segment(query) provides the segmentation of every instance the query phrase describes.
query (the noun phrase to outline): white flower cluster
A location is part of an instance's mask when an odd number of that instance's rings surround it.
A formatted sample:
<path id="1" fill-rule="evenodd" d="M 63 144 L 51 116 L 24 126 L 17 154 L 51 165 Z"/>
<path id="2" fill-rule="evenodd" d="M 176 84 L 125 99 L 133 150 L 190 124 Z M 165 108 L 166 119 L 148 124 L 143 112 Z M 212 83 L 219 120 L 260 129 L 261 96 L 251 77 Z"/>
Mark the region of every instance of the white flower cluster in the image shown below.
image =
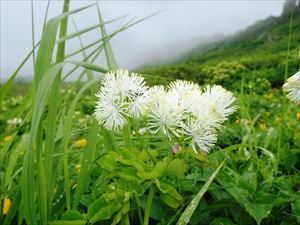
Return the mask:
<path id="1" fill-rule="evenodd" d="M 126 124 L 129 117 L 136 118 L 143 116 L 147 117 L 149 128 L 155 132 L 162 131 L 169 139 L 176 138 L 179 140 L 190 143 L 194 151 L 201 150 L 207 152 L 215 144 L 217 139 L 216 132 L 229 115 L 233 113 L 237 108 L 232 104 L 235 100 L 233 95 L 220 86 L 207 86 L 203 93 L 199 86 L 191 82 L 183 81 L 178 80 L 169 84 L 167 88 L 160 86 L 155 86 L 149 89 L 145 84 L 144 79 L 140 76 L 136 74 L 130 74 L 125 70 L 116 70 L 118 71 L 108 73 L 103 81 L 100 92 L 97 94 L 98 100 L 95 112 L 96 119 L 108 130 L 116 130 L 120 129 Z"/>
<path id="2" fill-rule="evenodd" d="M 145 85 L 144 78 L 134 73 L 129 74 L 128 70 L 117 70 L 106 74 L 104 79 L 102 82 L 102 86 L 100 92 L 96 96 L 98 97 L 98 101 L 96 107 L 95 115 L 97 120 L 104 125 L 105 128 L 109 130 L 117 130 L 122 128 L 126 125 L 127 121 L 126 117 L 138 118 L 143 115 L 146 111 L 149 100 L 148 89 Z"/>
<path id="3" fill-rule="evenodd" d="M 15 126 L 21 124 L 23 120 L 20 118 L 16 117 L 16 118 L 9 119 L 7 120 L 7 124 L 10 125 Z"/>
<path id="4" fill-rule="evenodd" d="M 215 144 L 217 139 L 216 132 L 221 126 L 228 116 L 234 112 L 236 108 L 232 105 L 235 99 L 232 94 L 220 86 L 207 86 L 207 87 L 202 94 L 199 86 L 191 82 L 183 81 L 176 81 L 170 83 L 166 90 L 161 87 L 156 87 L 149 89 L 153 92 L 150 110 L 148 114 L 150 127 L 156 129 L 156 131 L 160 130 L 171 139 L 174 136 L 182 140 L 190 142 L 193 149 L 196 151 L 200 148 L 202 150 L 206 152 Z"/>
<path id="5" fill-rule="evenodd" d="M 300 71 L 298 71 L 295 75 L 291 76 L 283 86 L 283 90 L 286 92 L 288 92 L 288 97 L 293 101 L 296 103 L 300 103 Z"/>

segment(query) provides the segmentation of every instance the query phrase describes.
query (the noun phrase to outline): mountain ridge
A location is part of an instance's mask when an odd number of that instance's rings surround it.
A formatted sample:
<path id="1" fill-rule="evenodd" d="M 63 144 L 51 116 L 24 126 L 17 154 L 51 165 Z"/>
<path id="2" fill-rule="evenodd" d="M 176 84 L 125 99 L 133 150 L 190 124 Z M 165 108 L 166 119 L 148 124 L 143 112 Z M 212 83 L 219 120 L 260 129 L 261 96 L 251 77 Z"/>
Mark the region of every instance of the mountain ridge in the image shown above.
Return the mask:
<path id="1" fill-rule="evenodd" d="M 180 59 L 168 64 L 148 67 L 141 69 L 141 72 L 149 74 L 157 74 L 170 79 L 186 79 L 197 82 L 201 84 L 210 83 L 210 81 L 226 86 L 228 79 L 234 81 L 228 83 L 236 83 L 234 88 L 240 85 L 242 76 L 249 84 L 254 79 L 259 78 L 270 87 L 280 87 L 284 81 L 286 65 L 287 52 L 287 48 L 289 37 L 289 30 L 291 19 L 291 12 L 293 12 L 291 31 L 289 64 L 288 69 L 289 74 L 296 72 L 299 66 L 298 55 L 300 51 L 300 1 L 292 0 L 294 1 L 286 1 L 281 15 L 277 17 L 271 16 L 265 19 L 261 20 L 233 35 L 227 36 L 222 40 L 192 50 L 183 55 Z M 229 71 L 234 69 L 234 73 Z M 229 85 L 230 89 L 233 86 Z M 235 73 L 241 73 L 240 75 Z"/>

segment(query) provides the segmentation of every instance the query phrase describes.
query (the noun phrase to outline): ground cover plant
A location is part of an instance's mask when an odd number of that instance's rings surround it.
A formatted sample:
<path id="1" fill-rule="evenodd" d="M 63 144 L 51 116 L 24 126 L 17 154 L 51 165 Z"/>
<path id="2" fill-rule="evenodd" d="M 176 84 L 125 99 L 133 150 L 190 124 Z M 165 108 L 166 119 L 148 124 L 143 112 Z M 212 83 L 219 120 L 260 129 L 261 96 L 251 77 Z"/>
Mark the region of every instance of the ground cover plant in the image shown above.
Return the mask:
<path id="1" fill-rule="evenodd" d="M 16 71 L 1 87 L 0 142 L 0 224 L 7 224 L 164 224 L 209 224 L 216 225 L 279 224 L 284 225 L 300 223 L 300 178 L 299 171 L 300 135 L 300 107 L 288 99 L 281 89 L 272 89 L 259 80 L 250 79 L 253 85 L 261 84 L 259 91 L 252 90 L 247 79 L 243 76 L 238 79 L 231 74 L 244 71 L 244 67 L 234 62 L 222 64 L 226 69 L 220 74 L 211 67 L 206 69 L 206 74 L 213 73 L 213 82 L 220 84 L 220 78 L 226 73 L 226 82 L 221 82 L 228 90 L 216 85 L 193 81 L 178 81 L 176 77 L 163 77 L 153 74 L 149 75 L 146 70 L 137 74 L 119 69 L 109 41 L 116 35 L 147 18 L 125 22 L 112 34 L 106 33 L 105 24 L 123 21 L 123 17 L 110 21 L 103 21 L 98 3 L 70 11 L 69 1 L 65 0 L 62 14 L 45 22 L 41 40 L 33 45 L 33 50 Z M 96 7 L 100 24 L 67 35 L 68 19 L 89 7 Z M 94 29 L 100 29 L 102 37 L 87 46 L 82 45 L 72 53 L 65 54 L 65 42 Z M 25 61 L 34 54 L 35 72 L 33 82 L 28 86 L 17 86 L 13 82 Z M 297 88 L 298 74 L 286 82 L 285 89 L 295 101 L 293 90 Z M 69 83 L 64 82 L 65 78 L 76 72 L 78 68 L 83 68 L 75 82 Z M 107 64 L 105 68 L 94 64 L 95 59 L 104 53 Z M 285 69 L 286 77 L 293 74 L 290 69 L 287 59 Z M 74 54 L 82 54 L 82 61 L 71 60 Z M 296 43 L 287 38 L 288 49 Z M 67 64 L 73 67 L 68 71 L 63 67 Z M 234 81 L 234 86 L 229 85 L 231 77 Z M 293 25 L 286 27 L 287 32 Z"/>

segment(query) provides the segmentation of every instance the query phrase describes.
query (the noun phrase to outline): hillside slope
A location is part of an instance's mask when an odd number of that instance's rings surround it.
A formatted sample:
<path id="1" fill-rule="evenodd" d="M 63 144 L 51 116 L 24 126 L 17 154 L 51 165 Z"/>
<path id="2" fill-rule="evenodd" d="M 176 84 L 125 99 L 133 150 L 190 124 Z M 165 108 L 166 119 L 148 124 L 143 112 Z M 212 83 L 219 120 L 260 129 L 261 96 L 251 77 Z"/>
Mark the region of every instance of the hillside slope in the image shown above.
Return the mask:
<path id="1" fill-rule="evenodd" d="M 198 49 L 188 52 L 179 60 L 171 64 L 141 69 L 143 73 L 154 74 L 173 79 L 186 79 L 195 81 L 201 84 L 208 83 L 216 83 L 224 85 L 230 88 L 234 88 L 239 89 L 241 85 L 241 80 L 243 80 L 246 90 L 253 91 L 257 91 L 271 87 L 280 87 L 284 81 L 284 77 L 287 59 L 287 50 L 289 35 L 289 29 L 291 21 L 291 10 L 285 9 L 280 17 L 270 17 L 264 20 L 259 21 L 246 29 L 234 35 L 226 37 L 223 41 L 214 43 Z M 300 3 L 293 6 L 293 13 L 291 30 L 288 74 L 293 74 L 299 67 L 300 37 Z"/>

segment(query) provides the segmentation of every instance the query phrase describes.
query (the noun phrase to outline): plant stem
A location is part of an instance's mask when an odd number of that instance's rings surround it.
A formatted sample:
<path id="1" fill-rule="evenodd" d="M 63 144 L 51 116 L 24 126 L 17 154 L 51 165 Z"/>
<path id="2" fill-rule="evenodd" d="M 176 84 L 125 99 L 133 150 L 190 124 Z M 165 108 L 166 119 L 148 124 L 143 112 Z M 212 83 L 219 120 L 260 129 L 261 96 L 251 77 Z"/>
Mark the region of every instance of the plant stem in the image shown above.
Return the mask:
<path id="1" fill-rule="evenodd" d="M 154 164 L 154 166 L 157 162 L 157 161 L 151 154 L 146 147 L 145 151 L 151 159 Z"/>
<path id="2" fill-rule="evenodd" d="M 127 148 L 129 149 L 127 150 L 131 150 L 132 146 L 131 139 L 131 127 L 129 122 L 124 128 L 123 130 L 124 138 L 125 143 Z"/>
<path id="3" fill-rule="evenodd" d="M 155 188 L 153 184 L 150 188 L 149 193 L 147 199 L 145 210 L 144 219 L 144 223 L 143 223 L 144 225 L 148 225 L 149 223 L 150 212 L 153 198 L 155 193 Z"/>

